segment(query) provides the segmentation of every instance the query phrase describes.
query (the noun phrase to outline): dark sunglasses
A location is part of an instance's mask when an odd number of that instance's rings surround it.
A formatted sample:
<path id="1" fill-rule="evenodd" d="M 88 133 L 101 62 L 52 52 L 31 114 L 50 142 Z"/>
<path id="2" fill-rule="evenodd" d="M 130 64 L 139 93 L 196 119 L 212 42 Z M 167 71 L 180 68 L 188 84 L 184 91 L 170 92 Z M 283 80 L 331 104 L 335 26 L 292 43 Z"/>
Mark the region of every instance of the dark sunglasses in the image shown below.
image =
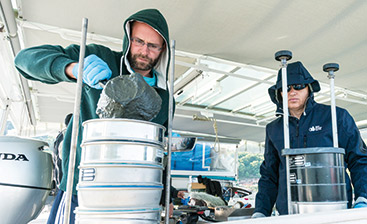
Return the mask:
<path id="1" fill-rule="evenodd" d="M 292 86 L 294 90 L 301 90 L 307 87 L 307 84 L 294 84 L 292 85 L 288 85 L 287 87 L 287 91 L 288 93 L 291 89 Z M 282 89 L 281 90 L 282 92 Z"/>

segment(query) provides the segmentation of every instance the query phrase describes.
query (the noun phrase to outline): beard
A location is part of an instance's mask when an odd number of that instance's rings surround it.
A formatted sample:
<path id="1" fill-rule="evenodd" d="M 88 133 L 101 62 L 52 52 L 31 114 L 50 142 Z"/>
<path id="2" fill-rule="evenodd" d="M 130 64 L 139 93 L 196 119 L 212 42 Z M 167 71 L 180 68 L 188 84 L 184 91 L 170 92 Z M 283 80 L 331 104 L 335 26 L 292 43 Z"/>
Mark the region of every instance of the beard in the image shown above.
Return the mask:
<path id="1" fill-rule="evenodd" d="M 147 56 L 145 56 L 141 54 L 137 54 L 131 55 L 133 54 L 128 54 L 128 59 L 132 68 L 135 70 L 148 71 L 154 68 L 154 67 L 157 63 L 160 57 L 158 57 L 154 60 L 151 58 Z M 142 58 L 146 60 L 148 61 L 146 62 L 141 62 L 137 61 L 137 58 Z"/>

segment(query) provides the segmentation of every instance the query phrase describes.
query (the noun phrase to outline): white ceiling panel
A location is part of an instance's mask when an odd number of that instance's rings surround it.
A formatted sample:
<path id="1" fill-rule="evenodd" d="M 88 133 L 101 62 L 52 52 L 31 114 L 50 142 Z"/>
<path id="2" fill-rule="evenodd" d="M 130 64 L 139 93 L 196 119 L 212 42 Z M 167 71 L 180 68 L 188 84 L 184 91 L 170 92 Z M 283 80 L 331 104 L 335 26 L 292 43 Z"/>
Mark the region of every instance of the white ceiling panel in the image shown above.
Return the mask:
<path id="1" fill-rule="evenodd" d="M 264 126 L 274 118 L 275 107 L 267 96 L 267 88 L 274 83 L 279 64 L 274 58 L 275 51 L 286 49 L 293 52 L 293 61 L 302 61 L 308 70 L 327 88 L 329 81 L 322 67 L 325 63 L 335 62 L 340 64 L 340 69 L 336 74 L 335 85 L 342 90 L 337 95 L 337 105 L 347 108 L 357 121 L 367 120 L 367 65 L 366 61 L 367 55 L 367 1 L 301 0 L 233 0 L 229 1 L 217 0 L 169 0 L 137 0 L 133 1 L 115 0 L 102 1 L 94 0 L 53 0 L 34 0 L 30 1 L 16 0 L 19 15 L 18 23 L 23 33 L 22 44 L 26 47 L 43 44 L 59 44 L 65 46 L 72 43 L 79 43 L 82 18 L 86 16 L 89 20 L 88 31 L 88 43 L 97 43 L 106 45 L 115 50 L 121 49 L 122 23 L 128 16 L 144 8 L 158 8 L 168 21 L 171 38 L 176 40 L 175 97 L 177 106 L 174 122 L 174 129 L 183 133 L 198 134 L 215 136 L 212 121 L 193 121 L 193 115 L 209 113 L 210 119 L 217 119 L 218 135 L 224 138 L 246 139 L 260 142 L 264 140 Z M 33 96 L 37 98 L 39 122 L 62 122 L 65 115 L 72 110 L 73 104 L 59 97 L 63 95 L 73 96 L 72 85 L 63 84 L 50 86 L 31 83 Z M 316 97 L 325 103 L 329 103 L 328 93 Z"/>

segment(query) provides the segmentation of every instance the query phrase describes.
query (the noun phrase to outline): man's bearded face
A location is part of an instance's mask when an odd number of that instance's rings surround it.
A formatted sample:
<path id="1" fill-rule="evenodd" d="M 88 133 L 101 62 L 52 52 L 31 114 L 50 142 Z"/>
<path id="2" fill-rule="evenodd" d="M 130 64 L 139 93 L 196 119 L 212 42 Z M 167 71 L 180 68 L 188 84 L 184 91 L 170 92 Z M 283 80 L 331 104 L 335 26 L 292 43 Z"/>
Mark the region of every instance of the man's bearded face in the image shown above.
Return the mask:
<path id="1" fill-rule="evenodd" d="M 138 70 L 147 71 L 153 69 L 154 67 L 157 63 L 159 59 L 159 57 L 158 57 L 154 60 L 148 56 L 147 55 L 139 54 L 129 54 L 128 57 L 131 66 L 134 70 Z"/>

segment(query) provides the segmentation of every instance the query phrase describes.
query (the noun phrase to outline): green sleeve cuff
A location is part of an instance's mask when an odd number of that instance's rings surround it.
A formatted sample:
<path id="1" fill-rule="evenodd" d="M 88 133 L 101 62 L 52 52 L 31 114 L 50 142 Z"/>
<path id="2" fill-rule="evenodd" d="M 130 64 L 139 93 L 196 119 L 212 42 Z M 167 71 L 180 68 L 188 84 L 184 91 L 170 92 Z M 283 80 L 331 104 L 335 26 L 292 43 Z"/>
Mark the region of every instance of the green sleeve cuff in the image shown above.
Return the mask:
<path id="1" fill-rule="evenodd" d="M 59 81 L 76 82 L 76 80 L 74 79 L 69 78 L 65 73 L 65 69 L 68 64 L 76 62 L 76 61 L 73 60 L 66 57 L 57 57 L 53 62 L 51 66 L 51 71 L 50 71 L 52 76 Z"/>

